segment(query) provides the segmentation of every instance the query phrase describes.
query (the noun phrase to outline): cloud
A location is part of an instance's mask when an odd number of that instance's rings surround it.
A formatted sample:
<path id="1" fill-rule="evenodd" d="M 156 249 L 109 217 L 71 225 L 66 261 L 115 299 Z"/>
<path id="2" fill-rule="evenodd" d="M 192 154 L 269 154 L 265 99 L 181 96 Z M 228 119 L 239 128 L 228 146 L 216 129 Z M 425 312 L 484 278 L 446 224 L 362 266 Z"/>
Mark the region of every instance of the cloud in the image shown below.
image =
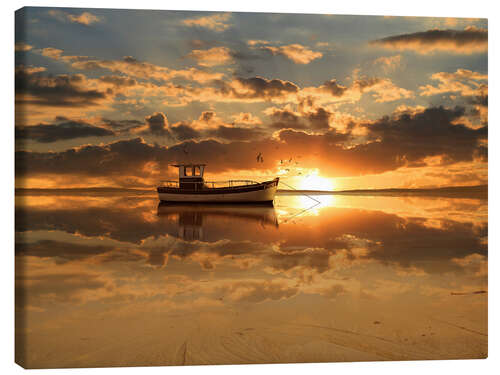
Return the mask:
<path id="1" fill-rule="evenodd" d="M 261 130 L 253 128 L 249 128 L 230 126 L 225 126 L 221 125 L 214 129 L 210 129 L 207 133 L 208 136 L 213 137 L 234 141 L 243 140 L 255 140 L 264 136 L 266 134 Z"/>
<path id="2" fill-rule="evenodd" d="M 64 51 L 63 50 L 51 47 L 47 47 L 40 50 L 41 54 L 46 57 L 57 60 L 60 59 Z"/>
<path id="3" fill-rule="evenodd" d="M 300 88 L 291 82 L 278 79 L 269 79 L 257 76 L 258 77 L 242 78 L 235 78 L 231 83 L 220 82 L 218 87 L 216 89 L 220 95 L 238 99 L 261 99 L 266 100 L 280 98 L 284 99 L 291 94 L 296 94 Z"/>
<path id="4" fill-rule="evenodd" d="M 325 91 L 331 95 L 335 97 L 340 97 L 345 93 L 347 89 L 346 87 L 339 84 L 338 84 L 336 79 L 332 79 L 332 80 L 324 82 L 325 83 L 318 88 L 321 89 Z"/>
<path id="5" fill-rule="evenodd" d="M 259 40 L 249 40 L 247 43 L 249 46 L 269 51 L 274 55 L 280 55 L 285 57 L 291 60 L 297 64 L 308 64 L 314 60 L 322 57 L 323 55 L 321 52 L 313 51 L 307 47 L 297 43 L 288 45 L 272 45 L 271 42 Z"/>
<path id="6" fill-rule="evenodd" d="M 272 121 L 270 125 L 272 128 L 279 129 L 287 128 L 292 129 L 306 129 L 307 125 L 302 119 L 300 113 L 296 112 L 289 108 L 280 108 L 272 107 L 265 110 L 265 114 L 271 117 Z"/>
<path id="7" fill-rule="evenodd" d="M 76 121 L 63 118 L 63 121 L 55 124 L 42 124 L 31 126 L 16 126 L 15 131 L 16 140 L 29 139 L 42 143 L 49 143 L 64 140 L 89 137 L 95 137 L 110 136 L 117 135 L 113 131 L 86 123 L 82 121 Z"/>
<path id="8" fill-rule="evenodd" d="M 95 89 L 88 89 L 85 75 L 80 74 L 68 75 L 64 74 L 55 76 L 43 76 L 39 74 L 42 70 L 35 70 L 19 65 L 16 69 L 15 83 L 16 101 L 17 104 L 29 104 L 38 106 L 57 107 L 87 107 L 96 105 L 108 96 L 106 93 Z"/>
<path id="9" fill-rule="evenodd" d="M 119 141 L 106 144 L 77 147 L 65 151 L 44 153 L 25 151 L 16 151 L 16 172 L 18 177 L 58 175 L 77 176 L 83 184 L 84 178 L 103 178 L 120 181 L 126 176 L 131 179 L 144 179 L 144 183 L 155 180 L 161 172 L 168 169 L 168 164 L 187 159 L 202 160 L 211 166 L 211 172 L 215 174 L 232 170 L 276 170 L 280 160 L 295 155 L 302 155 L 301 168 L 320 168 L 323 176 L 354 176 L 392 171 L 402 167 L 425 166 L 427 157 L 439 157 L 444 165 L 461 162 L 484 161 L 486 156 L 487 127 L 470 128 L 456 121 L 464 115 L 464 108 L 447 109 L 440 106 L 412 114 L 406 113 L 354 125 L 364 129 L 366 134 L 361 141 L 352 142 L 353 138 L 349 130 L 343 133 L 331 128 L 325 128 L 321 112 L 311 112 L 308 121 L 316 116 L 318 133 L 312 134 L 305 130 L 284 129 L 269 137 L 254 138 L 255 134 L 251 131 L 238 129 L 217 128 L 217 124 L 209 127 L 216 135 L 241 139 L 245 136 L 253 137 L 248 141 L 232 141 L 225 143 L 210 139 L 183 142 L 167 147 L 147 143 L 139 138 Z M 150 132 L 159 132 L 166 135 L 170 132 L 166 118 L 162 113 L 156 113 L 148 118 L 146 125 Z M 255 158 L 260 151 L 264 156 L 264 163 L 256 163 Z"/>
<path id="10" fill-rule="evenodd" d="M 359 91 L 359 93 L 363 93 L 368 92 L 372 94 L 376 102 L 380 103 L 393 101 L 401 99 L 406 99 L 413 98 L 415 94 L 411 91 L 397 86 L 389 79 L 385 78 L 366 78 L 355 80 L 353 84 L 353 89 Z"/>
<path id="11" fill-rule="evenodd" d="M 100 121 L 104 127 L 109 128 L 114 130 L 118 130 L 134 128 L 138 127 L 142 125 L 143 125 L 143 121 L 126 119 L 118 120 L 105 118 L 101 118 Z"/>
<path id="12" fill-rule="evenodd" d="M 169 128 L 169 123 L 167 118 L 165 114 L 161 112 L 156 112 L 151 115 L 145 118 L 145 125 L 134 130 L 139 134 L 151 134 L 159 136 L 170 136 Z"/>
<path id="13" fill-rule="evenodd" d="M 188 57 L 193 59 L 197 61 L 198 65 L 206 67 L 211 67 L 219 65 L 226 65 L 232 63 L 232 55 L 230 50 L 226 47 L 215 47 L 205 50 L 194 50 L 189 53 Z"/>
<path id="14" fill-rule="evenodd" d="M 402 99 L 406 99 L 414 97 L 414 93 L 410 90 L 405 89 L 396 85 L 389 78 L 369 77 L 362 77 L 354 80 L 351 86 L 347 87 L 340 84 L 334 79 L 325 82 L 321 85 L 316 87 L 308 87 L 301 89 L 299 96 L 303 98 L 309 98 L 318 103 L 347 102 L 356 102 L 360 100 L 363 94 L 367 93 L 371 94 L 376 103 L 388 102 Z"/>
<path id="15" fill-rule="evenodd" d="M 397 35 L 372 41 L 372 45 L 380 46 L 385 48 L 399 50 L 411 50 L 417 53 L 424 54 L 441 51 L 459 54 L 466 54 L 486 52 L 488 47 L 488 31 L 485 29 L 481 29 L 471 26 L 461 30 L 442 30 L 436 29 L 408 34 Z"/>
<path id="16" fill-rule="evenodd" d="M 100 22 L 101 22 L 102 19 L 88 12 L 84 12 L 79 15 L 75 15 L 69 14 L 67 16 L 70 21 L 76 23 L 82 24 L 87 26 L 93 23 Z"/>
<path id="17" fill-rule="evenodd" d="M 387 73 L 394 71 L 401 67 L 402 60 L 402 56 L 400 55 L 396 55 L 392 56 L 383 56 L 378 58 L 374 60 L 373 64 L 379 66 Z"/>
<path id="18" fill-rule="evenodd" d="M 113 75 L 109 75 L 105 76 L 102 76 L 98 78 L 99 81 L 110 84 L 116 87 L 130 87 L 138 85 L 138 82 L 134 79 L 129 77 Z"/>
<path id="19" fill-rule="evenodd" d="M 23 52 L 29 51 L 33 49 L 33 46 L 23 42 L 19 42 L 15 43 L 15 51 L 18 52 L 20 51 Z"/>
<path id="20" fill-rule="evenodd" d="M 189 68 L 176 70 L 146 62 L 137 60 L 131 56 L 125 56 L 120 60 L 103 60 L 92 58 L 88 56 L 81 56 L 63 55 L 64 51 L 56 48 L 49 47 L 41 50 L 41 53 L 45 56 L 68 64 L 74 69 L 95 71 L 96 70 L 107 70 L 116 73 L 120 73 L 132 77 L 148 80 L 156 80 L 167 81 L 178 78 L 200 82 L 205 82 L 222 78 L 224 74 L 200 70 L 193 68 Z"/>
<path id="21" fill-rule="evenodd" d="M 488 81 L 488 75 L 465 69 L 457 69 L 457 71 L 452 73 L 442 72 L 434 73 L 430 79 L 439 82 L 437 86 L 430 85 L 420 86 L 419 88 L 421 96 L 431 96 L 450 92 L 459 93 L 463 96 L 482 96 L 487 95 L 488 89 L 487 83 Z"/>
<path id="22" fill-rule="evenodd" d="M 220 14 L 216 14 L 209 16 L 183 20 L 182 22 L 185 26 L 205 28 L 217 32 L 221 32 L 226 30 L 232 26 L 232 25 L 226 22 L 231 18 L 231 13 L 222 13 Z"/>
<path id="23" fill-rule="evenodd" d="M 163 91 L 164 95 L 168 97 L 164 102 L 170 105 L 185 105 L 194 101 L 207 102 L 236 102 L 249 103 L 270 101 L 275 102 L 295 102 L 299 93 L 300 88 L 292 82 L 278 79 L 271 79 L 258 76 L 249 78 L 235 77 L 229 81 L 223 80 L 212 80 L 210 86 L 199 87 L 176 85 L 169 85 L 161 87 Z M 169 98 L 173 99 L 171 102 Z"/>
<path id="24" fill-rule="evenodd" d="M 75 69 L 90 70 L 106 70 L 124 75 L 101 76 L 96 83 L 92 83 L 92 87 L 97 88 L 99 82 L 109 84 L 102 89 L 109 90 L 109 85 L 113 85 L 113 95 L 117 95 L 117 88 L 122 95 L 127 87 L 141 89 L 141 96 L 152 96 L 163 99 L 162 103 L 169 106 L 184 106 L 194 101 L 207 102 L 241 102 L 248 103 L 266 101 L 278 103 L 299 103 L 308 98 L 321 104 L 359 101 L 364 93 L 370 93 L 376 102 L 385 102 L 410 98 L 414 95 L 412 91 L 396 86 L 389 78 L 359 78 L 349 87 L 343 86 L 334 79 L 325 82 L 319 86 L 301 88 L 293 82 L 279 79 L 271 79 L 259 76 L 245 78 L 236 76 L 228 80 L 222 79 L 225 74 L 198 70 L 193 68 L 176 70 L 137 60 L 131 57 L 125 57 L 121 60 L 98 60 L 83 56 L 65 56 L 62 50 L 51 48 L 41 50 L 45 56 L 68 63 Z M 223 47 L 215 47 L 208 50 L 194 50 L 201 64 L 215 64 L 222 63 L 233 53 Z M 176 78 L 195 81 L 206 85 L 174 84 L 170 82 L 161 84 L 155 81 L 169 81 Z"/>
<path id="25" fill-rule="evenodd" d="M 213 138 L 228 140 L 250 140 L 262 137 L 266 133 L 261 129 L 234 126 L 234 124 L 227 124 L 212 111 L 205 111 L 200 114 L 199 118 L 190 122 L 182 121 L 172 124 L 170 124 L 165 114 L 161 112 L 157 112 L 145 118 L 145 123 L 141 126 L 136 126 L 129 128 L 131 133 L 142 135 L 149 135 L 166 136 L 171 140 L 183 141 L 192 139 Z"/>
<path id="26" fill-rule="evenodd" d="M 62 11 L 62 10 L 53 9 L 48 11 L 48 14 L 54 18 L 62 22 L 68 22 L 76 23 L 88 26 L 94 23 L 101 22 L 102 18 L 95 15 L 89 12 L 84 12 L 78 15 Z"/>
<path id="27" fill-rule="evenodd" d="M 173 135 L 177 140 L 181 141 L 200 138 L 202 136 L 201 132 L 195 129 L 191 126 L 187 124 L 180 123 L 178 124 L 172 125 L 170 129 Z"/>
<path id="28" fill-rule="evenodd" d="M 463 161 L 472 161 L 482 151 L 481 140 L 487 139 L 487 127 L 482 127 L 478 129 L 473 129 L 461 124 L 456 124 L 455 120 L 463 116 L 465 108 L 446 109 L 442 107 L 436 107 L 412 114 L 404 114 L 391 118 L 383 118 L 366 126 L 372 136 L 381 137 L 380 145 L 390 152 L 394 152 L 395 160 L 402 159 L 409 163 L 414 163 L 422 160 L 427 156 L 443 156 L 445 162 L 451 163 Z M 432 144 L 426 144 L 429 139 L 433 139 Z"/>
<path id="29" fill-rule="evenodd" d="M 239 113 L 231 116 L 235 124 L 255 125 L 259 125 L 262 124 L 261 120 L 256 116 L 251 113 L 247 112 L 241 112 Z"/>
<path id="30" fill-rule="evenodd" d="M 272 122 L 270 126 L 275 129 L 300 129 L 304 130 L 308 129 L 313 130 L 327 130 L 330 126 L 330 120 L 332 117 L 333 113 L 322 107 L 310 107 L 307 111 L 303 110 L 296 112 L 288 107 L 282 108 L 270 107 L 263 112 L 272 118 Z"/>

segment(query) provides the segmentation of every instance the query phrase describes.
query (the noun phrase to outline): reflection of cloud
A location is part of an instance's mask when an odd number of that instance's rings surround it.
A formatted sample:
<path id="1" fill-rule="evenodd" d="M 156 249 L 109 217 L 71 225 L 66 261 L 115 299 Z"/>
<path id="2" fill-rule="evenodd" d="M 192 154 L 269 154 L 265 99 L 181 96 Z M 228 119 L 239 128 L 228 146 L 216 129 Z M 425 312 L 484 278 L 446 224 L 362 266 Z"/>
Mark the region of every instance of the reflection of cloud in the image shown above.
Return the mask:
<path id="1" fill-rule="evenodd" d="M 33 306 L 40 306 L 48 303 L 61 302 L 65 303 L 72 302 L 78 302 L 84 300 L 86 293 L 95 291 L 103 288 L 107 285 L 98 275 L 86 272 L 56 271 L 52 273 L 45 270 L 34 275 L 28 274 L 16 275 L 16 304 L 21 307 L 26 305 Z"/>
<path id="2" fill-rule="evenodd" d="M 243 281 L 228 283 L 218 288 L 216 292 L 222 294 L 223 296 L 228 295 L 229 299 L 236 302 L 258 303 L 267 300 L 279 300 L 289 298 L 297 294 L 299 290 L 297 287 L 290 286 L 288 282 L 279 280 L 264 281 L 262 280 L 245 280 Z"/>
<path id="3" fill-rule="evenodd" d="M 65 262 L 73 260 L 79 260 L 90 257 L 107 252 L 111 250 L 110 246 L 94 245 L 89 245 L 74 243 L 68 243 L 51 240 L 43 240 L 33 243 L 16 243 L 16 255 L 25 256 L 31 256 L 52 258 L 56 258 L 56 262 Z"/>
<path id="4" fill-rule="evenodd" d="M 487 255 L 487 225 L 447 220 L 406 218 L 377 211 L 363 211 L 351 209 L 322 208 L 319 217 L 307 216 L 302 218 L 300 227 L 293 224 L 283 224 L 278 228 L 268 222 L 274 215 L 268 216 L 275 210 L 264 207 L 206 207 L 170 206 L 159 207 L 160 216 L 157 221 L 144 220 L 148 206 L 113 205 L 110 200 L 107 205 L 100 207 L 81 207 L 77 205 L 55 209 L 50 206 L 28 206 L 29 216 L 23 208 L 16 208 L 16 232 L 48 230 L 57 230 L 95 237 L 104 237 L 140 245 L 140 251 L 153 265 L 165 265 L 166 255 L 181 260 L 191 260 L 212 268 L 223 259 L 240 258 L 254 264 L 253 258 L 257 258 L 274 273 L 281 273 L 295 270 L 302 274 L 308 270 L 321 274 L 330 270 L 335 262 L 343 261 L 347 264 L 359 260 L 377 261 L 402 267 L 422 269 L 429 273 L 460 270 L 460 262 L 451 260 L 465 258 L 473 254 Z M 21 244 L 17 251 L 22 254 L 59 259 L 65 261 L 82 259 L 99 255 L 102 261 L 108 257 L 112 261 L 111 250 L 117 246 L 76 245 L 73 250 L 71 244 L 47 241 Z M 184 238 L 178 234 L 181 227 L 203 227 L 203 236 L 199 238 Z M 129 259 L 141 259 L 132 254 Z M 114 254 L 124 259 L 120 254 Z"/>

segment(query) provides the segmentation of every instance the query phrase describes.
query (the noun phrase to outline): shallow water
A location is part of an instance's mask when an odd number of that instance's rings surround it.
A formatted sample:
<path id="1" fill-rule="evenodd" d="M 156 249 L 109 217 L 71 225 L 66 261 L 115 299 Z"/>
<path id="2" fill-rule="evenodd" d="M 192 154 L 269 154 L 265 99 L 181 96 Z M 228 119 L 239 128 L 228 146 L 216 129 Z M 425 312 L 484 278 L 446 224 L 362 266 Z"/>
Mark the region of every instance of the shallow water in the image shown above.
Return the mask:
<path id="1" fill-rule="evenodd" d="M 89 195 L 25 194 L 16 196 L 16 361 L 28 368 L 344 361 L 479 358 L 487 357 L 487 200 L 443 198 L 368 196 L 278 196 L 274 207 L 158 205 L 157 196 L 114 193 Z"/>

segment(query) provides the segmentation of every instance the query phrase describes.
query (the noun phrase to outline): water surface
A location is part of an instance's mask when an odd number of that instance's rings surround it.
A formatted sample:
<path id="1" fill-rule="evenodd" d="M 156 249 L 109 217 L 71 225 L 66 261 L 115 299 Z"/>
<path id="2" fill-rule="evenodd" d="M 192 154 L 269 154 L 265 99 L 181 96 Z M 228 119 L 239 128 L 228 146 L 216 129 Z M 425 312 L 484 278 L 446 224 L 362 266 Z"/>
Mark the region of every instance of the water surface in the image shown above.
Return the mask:
<path id="1" fill-rule="evenodd" d="M 261 206 L 159 205 L 155 195 L 112 192 L 85 194 L 25 193 L 16 197 L 16 361 L 29 368 L 62 367 L 122 366 L 433 359 L 484 358 L 487 354 L 487 200 L 438 197 L 357 196 L 277 196 L 274 208 Z"/>

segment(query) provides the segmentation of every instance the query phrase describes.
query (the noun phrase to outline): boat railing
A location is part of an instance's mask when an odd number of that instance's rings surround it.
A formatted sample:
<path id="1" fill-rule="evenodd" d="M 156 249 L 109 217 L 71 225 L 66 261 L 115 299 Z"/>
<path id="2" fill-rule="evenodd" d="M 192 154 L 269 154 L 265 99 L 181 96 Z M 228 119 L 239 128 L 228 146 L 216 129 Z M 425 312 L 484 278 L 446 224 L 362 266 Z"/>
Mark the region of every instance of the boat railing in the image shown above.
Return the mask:
<path id="1" fill-rule="evenodd" d="M 216 188 L 239 187 L 243 187 L 251 185 L 257 185 L 261 183 L 255 181 L 249 180 L 227 180 L 225 181 L 204 181 L 203 183 L 194 181 L 192 182 L 183 181 L 182 183 L 183 187 L 192 185 L 193 186 L 192 190 L 197 190 L 207 188 Z M 165 181 L 161 181 L 159 187 L 180 188 L 179 180 L 167 180 Z"/>

